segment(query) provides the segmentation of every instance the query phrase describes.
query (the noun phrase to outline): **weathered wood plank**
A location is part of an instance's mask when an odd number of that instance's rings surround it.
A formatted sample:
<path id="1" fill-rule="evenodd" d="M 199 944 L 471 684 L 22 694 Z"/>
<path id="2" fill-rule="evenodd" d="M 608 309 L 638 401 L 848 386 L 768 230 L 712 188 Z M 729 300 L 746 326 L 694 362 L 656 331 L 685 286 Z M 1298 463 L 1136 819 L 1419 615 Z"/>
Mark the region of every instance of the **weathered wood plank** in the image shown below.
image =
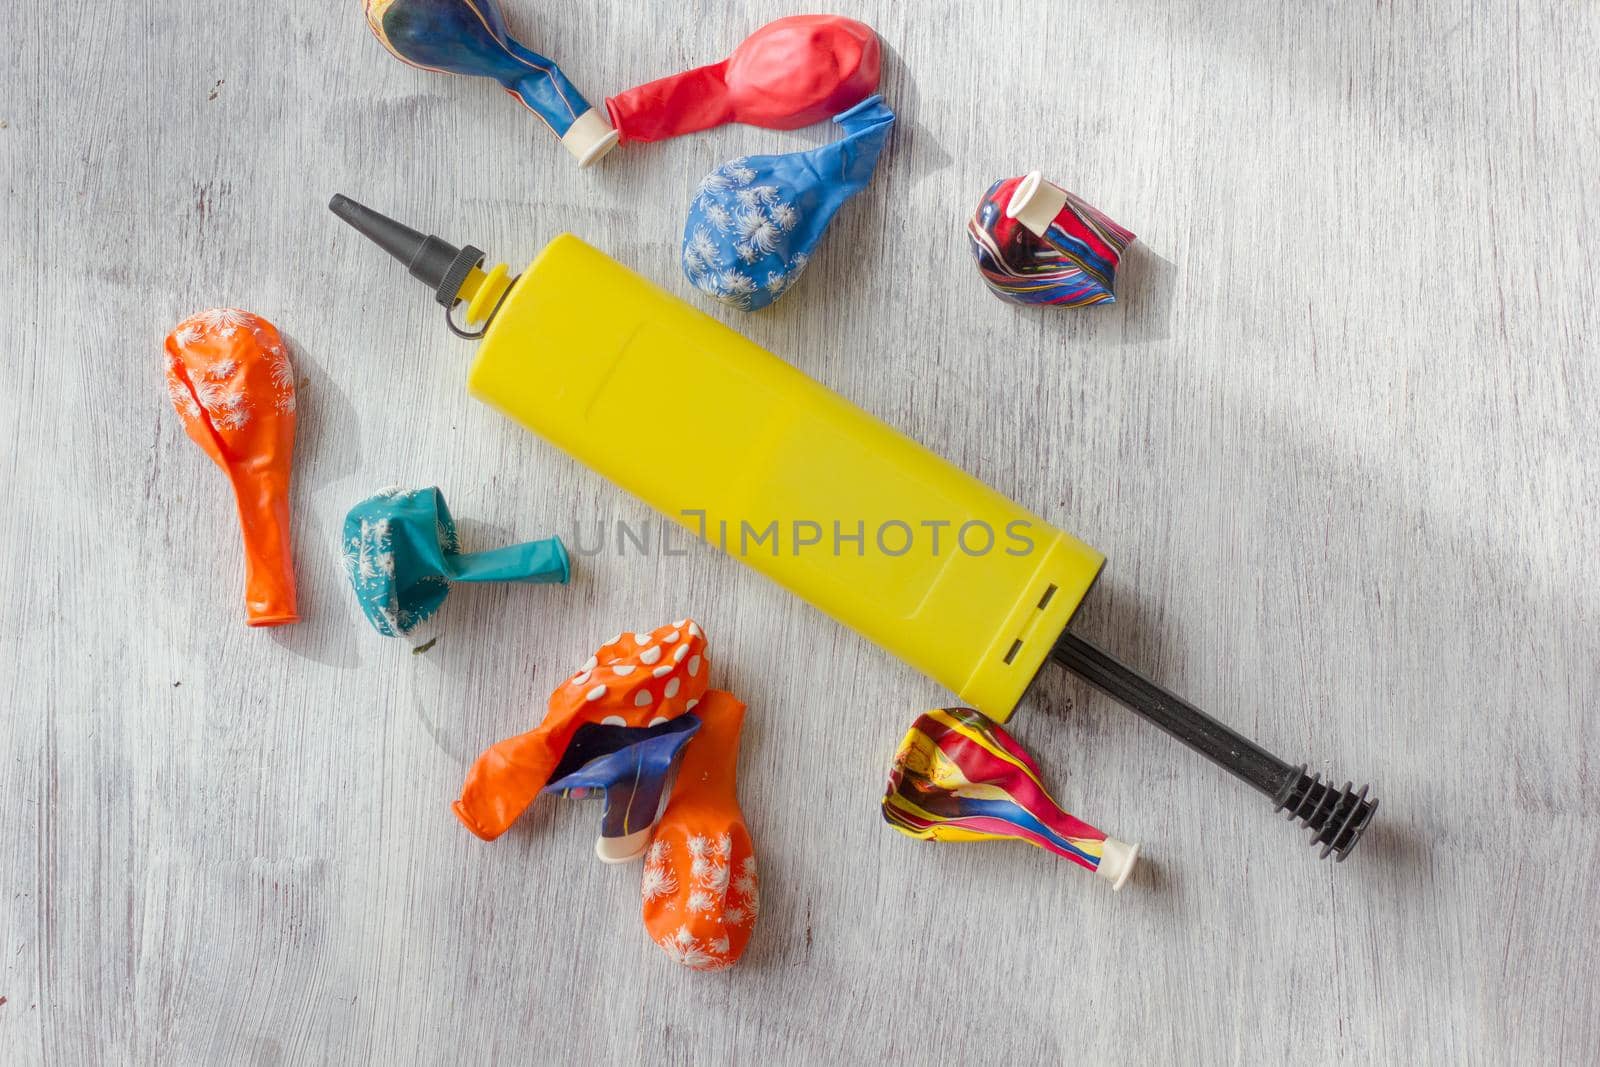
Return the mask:
<path id="1" fill-rule="evenodd" d="M 332 561 L 343 510 L 380 484 L 440 484 L 481 543 L 648 517 L 603 482 L 464 396 L 465 346 L 448 337 L 420 290 L 341 229 L 322 207 L 335 190 L 516 263 L 568 228 L 692 300 L 675 260 L 689 188 L 726 157 L 820 143 L 830 132 L 729 129 L 629 152 L 580 173 L 535 121 L 487 86 L 406 69 L 368 38 L 355 1 L 243 7 L 155 0 L 76 11 L 23 3 L 6 16 L 0 146 L 5 455 L 0 744 L 0 1044 L 5 1062 L 712 1062 L 927 1060 L 1598 1062 L 1600 639 L 1600 373 L 1595 356 L 1600 34 L 1594 9 L 1557 3 L 1376 5 L 840 3 L 877 26 L 893 55 L 884 90 L 902 121 L 870 192 L 846 209 L 798 289 L 741 330 L 1111 555 L 1081 627 L 1275 749 L 1376 783 L 1381 824 L 1344 867 L 1321 866 L 1255 796 L 1074 682 L 1048 678 L 1014 725 L 1077 813 L 1146 846 L 1149 869 L 1121 896 L 1024 847 L 918 847 L 883 828 L 875 810 L 885 764 L 907 722 L 946 695 L 723 557 L 590 560 L 572 587 L 457 591 L 425 656 L 365 630 Z M 601 869 L 590 856 L 593 809 L 547 801 L 496 845 L 470 840 L 447 810 L 472 756 L 535 717 L 552 682 L 613 630 L 691 613 L 709 628 L 722 681 L 750 703 L 744 797 L 763 861 L 767 910 L 743 967 L 719 977 L 680 974 L 641 936 L 635 870 Z M 185 438 L 160 386 L 160 338 L 186 312 L 221 302 L 262 312 L 293 338 L 304 379 L 296 509 L 305 623 L 273 634 L 239 625 L 238 550 L 221 480 Z M 1086 314 L 1030 313 L 992 300 L 969 265 L 961 223 L 989 181 L 1039 165 L 1142 235 L 1118 306 Z M 784 4 L 508 4 L 512 20 L 593 96 L 719 55 Z"/>

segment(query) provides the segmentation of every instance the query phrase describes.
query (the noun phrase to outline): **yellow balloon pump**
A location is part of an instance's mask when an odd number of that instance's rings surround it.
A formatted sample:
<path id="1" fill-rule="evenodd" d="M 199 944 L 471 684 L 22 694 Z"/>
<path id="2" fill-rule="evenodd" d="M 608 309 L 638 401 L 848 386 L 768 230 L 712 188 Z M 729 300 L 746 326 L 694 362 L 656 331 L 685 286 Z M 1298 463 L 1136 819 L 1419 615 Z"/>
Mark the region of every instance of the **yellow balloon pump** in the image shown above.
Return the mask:
<path id="1" fill-rule="evenodd" d="M 436 293 L 452 332 L 481 341 L 467 378 L 470 393 L 934 679 L 995 721 L 1007 720 L 1047 658 L 1061 663 L 1260 790 L 1313 830 L 1313 841 L 1342 860 L 1367 826 L 1378 802 L 1285 763 L 1066 629 L 1105 561 L 1098 551 L 1018 505 L 725 326 L 569 234 L 559 235 L 515 278 L 502 263 L 484 272 L 482 252 L 421 234 L 344 196 L 334 196 L 329 209 L 401 261 Z M 463 303 L 469 331 L 456 324 L 453 310 Z M 675 443 L 670 455 L 651 447 L 664 439 Z"/>

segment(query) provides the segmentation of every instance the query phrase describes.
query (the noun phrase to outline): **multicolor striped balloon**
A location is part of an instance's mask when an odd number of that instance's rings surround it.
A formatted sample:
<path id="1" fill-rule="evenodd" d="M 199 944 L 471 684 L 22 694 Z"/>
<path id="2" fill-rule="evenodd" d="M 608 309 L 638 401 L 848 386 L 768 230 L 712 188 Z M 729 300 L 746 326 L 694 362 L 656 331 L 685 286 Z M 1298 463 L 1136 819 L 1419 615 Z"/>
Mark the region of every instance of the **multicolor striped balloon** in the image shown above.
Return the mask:
<path id="1" fill-rule="evenodd" d="M 1044 789 L 1037 764 L 1002 727 L 973 709 L 951 708 L 927 712 L 917 719 L 903 740 L 892 765 L 882 809 L 885 820 L 902 833 L 921 839 L 956 841 L 1019 839 L 1062 856 L 1113 881 L 1119 889 L 1133 867 L 1138 847 L 1117 840 L 1062 810 Z"/>
<path id="2" fill-rule="evenodd" d="M 1121 256 L 1136 236 L 1078 197 L 1033 175 L 996 181 L 985 194 L 968 224 L 968 233 L 981 276 L 995 295 L 1009 302 L 1077 307 L 1114 302 L 1115 272 Z M 1013 198 L 1025 184 L 1030 189 L 1040 189 L 1062 205 L 1053 217 L 1035 232 L 1017 217 Z"/>

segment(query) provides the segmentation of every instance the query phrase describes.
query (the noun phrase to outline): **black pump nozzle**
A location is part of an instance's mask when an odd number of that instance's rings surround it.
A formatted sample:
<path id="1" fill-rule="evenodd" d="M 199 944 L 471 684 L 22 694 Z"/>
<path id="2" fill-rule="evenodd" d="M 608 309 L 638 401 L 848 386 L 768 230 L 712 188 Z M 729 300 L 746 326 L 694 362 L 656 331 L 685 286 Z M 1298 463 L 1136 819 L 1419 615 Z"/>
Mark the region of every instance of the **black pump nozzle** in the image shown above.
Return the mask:
<path id="1" fill-rule="evenodd" d="M 436 301 L 449 310 L 457 303 L 460 289 L 472 270 L 484 261 L 485 253 L 471 245 L 459 248 L 435 236 L 422 234 L 341 194 L 335 194 L 329 202 L 329 210 L 407 266 L 410 274 L 434 289 Z"/>

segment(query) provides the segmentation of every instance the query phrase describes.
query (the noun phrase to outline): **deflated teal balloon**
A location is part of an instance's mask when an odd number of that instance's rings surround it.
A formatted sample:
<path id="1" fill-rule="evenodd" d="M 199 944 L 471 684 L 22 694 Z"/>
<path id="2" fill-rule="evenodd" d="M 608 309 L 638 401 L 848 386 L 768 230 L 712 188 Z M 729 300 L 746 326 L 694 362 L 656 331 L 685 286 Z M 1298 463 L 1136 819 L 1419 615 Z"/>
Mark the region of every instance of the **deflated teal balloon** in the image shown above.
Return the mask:
<path id="1" fill-rule="evenodd" d="M 407 633 L 434 614 L 448 594 L 452 582 L 566 583 L 570 576 L 570 561 L 561 540 L 554 537 L 476 553 L 461 553 L 455 524 L 440 490 L 434 487 L 420 490 L 387 489 L 364 500 L 349 510 L 343 528 L 344 567 L 363 613 L 380 633 L 390 637 Z"/>

